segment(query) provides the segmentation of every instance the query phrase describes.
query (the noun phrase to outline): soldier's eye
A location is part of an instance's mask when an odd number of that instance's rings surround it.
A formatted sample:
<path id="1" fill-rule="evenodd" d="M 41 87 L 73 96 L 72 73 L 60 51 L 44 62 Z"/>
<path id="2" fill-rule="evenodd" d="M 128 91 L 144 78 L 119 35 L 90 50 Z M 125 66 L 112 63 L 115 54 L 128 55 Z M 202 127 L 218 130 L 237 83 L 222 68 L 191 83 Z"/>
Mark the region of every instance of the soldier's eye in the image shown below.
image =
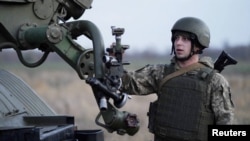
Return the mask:
<path id="1" fill-rule="evenodd" d="M 183 37 L 183 38 L 184 41 L 188 41 L 190 39 L 187 37 Z"/>
<path id="2" fill-rule="evenodd" d="M 176 40 L 180 39 L 180 35 L 175 35 L 174 38 L 174 40 Z"/>

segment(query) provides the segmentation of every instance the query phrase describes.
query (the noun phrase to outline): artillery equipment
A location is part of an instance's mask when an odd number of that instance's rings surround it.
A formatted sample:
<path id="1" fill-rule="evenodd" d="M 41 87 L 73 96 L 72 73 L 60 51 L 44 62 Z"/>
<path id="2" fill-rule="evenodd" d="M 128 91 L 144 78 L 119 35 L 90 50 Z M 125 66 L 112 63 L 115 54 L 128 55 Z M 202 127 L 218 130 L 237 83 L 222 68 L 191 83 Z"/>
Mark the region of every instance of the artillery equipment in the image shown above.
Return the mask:
<path id="1" fill-rule="evenodd" d="M 85 11 L 91 8 L 93 0 L 0 0 L 0 51 L 4 49 L 14 49 L 20 61 L 24 66 L 32 68 L 37 67 L 43 63 L 51 52 L 55 52 L 76 71 L 80 79 L 84 80 L 91 86 L 98 106 L 100 111 L 96 118 L 96 123 L 110 132 L 116 132 L 121 135 L 127 134 L 134 135 L 139 129 L 139 122 L 136 115 L 125 111 L 117 110 L 125 104 L 128 97 L 128 95 L 119 91 L 121 84 L 121 77 L 123 70 L 123 64 L 129 64 L 122 61 L 122 53 L 129 47 L 121 44 L 121 36 L 124 32 L 124 28 L 118 28 L 112 27 L 112 33 L 115 37 L 116 41 L 113 47 L 106 50 L 110 53 L 111 49 L 114 55 L 110 56 L 105 53 L 104 45 L 101 33 L 96 25 L 90 21 L 86 20 L 77 20 L 83 15 Z M 70 116 L 59 116 L 45 103 L 37 95 L 27 84 L 13 74 L 1 69 L 0 71 L 0 140 L 7 141 L 59 141 L 63 140 L 78 141 L 93 141 L 95 140 L 100 141 L 104 140 L 103 134 L 102 130 L 94 130 L 90 131 L 76 130 L 74 123 L 74 117 Z M 27 61 L 23 56 L 23 51 L 28 50 L 38 50 L 44 53 L 38 61 L 32 62 Z M 87 49 L 75 41 L 79 36 L 85 36 L 92 41 L 93 49 Z M 104 124 L 99 121 L 101 116 L 103 118 Z M 113 98 L 113 105 L 108 101 Z M 73 18 L 73 22 L 68 20 Z"/>

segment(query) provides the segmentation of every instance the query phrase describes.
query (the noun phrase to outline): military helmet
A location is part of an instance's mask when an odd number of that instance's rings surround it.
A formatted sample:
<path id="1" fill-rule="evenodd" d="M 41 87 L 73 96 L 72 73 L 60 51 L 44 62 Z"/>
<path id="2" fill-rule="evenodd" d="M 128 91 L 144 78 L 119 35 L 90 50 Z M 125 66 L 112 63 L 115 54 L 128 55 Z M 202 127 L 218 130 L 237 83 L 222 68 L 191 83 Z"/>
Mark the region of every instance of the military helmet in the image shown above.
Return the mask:
<path id="1" fill-rule="evenodd" d="M 203 48 L 207 48 L 209 46 L 210 40 L 210 32 L 208 26 L 201 20 L 197 18 L 191 17 L 186 17 L 179 19 L 173 26 L 171 30 L 173 37 L 174 32 L 177 31 L 182 31 L 194 34 L 196 37 L 198 42 Z"/>

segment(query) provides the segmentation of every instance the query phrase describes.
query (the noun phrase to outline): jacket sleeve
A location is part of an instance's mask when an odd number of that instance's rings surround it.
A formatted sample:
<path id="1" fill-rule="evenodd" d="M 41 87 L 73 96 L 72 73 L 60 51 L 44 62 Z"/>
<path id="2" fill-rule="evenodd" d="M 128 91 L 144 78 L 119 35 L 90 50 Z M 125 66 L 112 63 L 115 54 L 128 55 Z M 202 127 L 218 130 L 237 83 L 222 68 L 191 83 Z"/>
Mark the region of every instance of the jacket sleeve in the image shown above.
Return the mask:
<path id="1" fill-rule="evenodd" d="M 232 100 L 231 95 L 230 87 L 228 82 L 221 74 L 217 73 L 216 72 L 214 76 L 212 79 L 212 90 L 211 101 L 212 109 L 214 112 L 215 116 L 215 120 L 216 124 L 220 125 L 223 124 L 233 124 L 234 120 L 234 105 Z"/>
<path id="2" fill-rule="evenodd" d="M 132 72 L 125 72 L 122 78 L 122 91 L 132 95 L 145 95 L 150 94 L 158 92 L 157 91 L 158 82 L 160 78 L 163 73 L 163 65 L 146 65 L 146 66 L 142 68 Z"/>

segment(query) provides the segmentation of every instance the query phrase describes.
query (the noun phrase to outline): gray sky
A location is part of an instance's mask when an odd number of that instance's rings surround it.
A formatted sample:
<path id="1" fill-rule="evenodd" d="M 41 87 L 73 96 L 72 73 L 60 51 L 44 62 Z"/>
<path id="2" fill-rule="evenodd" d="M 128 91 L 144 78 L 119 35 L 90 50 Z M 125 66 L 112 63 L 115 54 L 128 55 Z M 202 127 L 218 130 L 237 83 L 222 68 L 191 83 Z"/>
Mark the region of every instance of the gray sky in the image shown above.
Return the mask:
<path id="1" fill-rule="evenodd" d="M 86 10 L 84 15 L 81 18 L 81 20 L 89 20 L 96 24 L 100 30 L 104 39 L 105 47 L 108 47 L 115 40 L 111 33 L 111 26 L 113 26 L 125 28 L 125 32 L 122 38 L 122 43 L 125 44 L 130 45 L 130 51 L 142 51 L 152 46 L 156 47 L 152 51 L 161 52 L 165 52 L 171 50 L 168 48 L 171 44 L 170 37 L 171 36 L 170 31 L 174 23 L 180 18 L 187 16 L 197 17 L 206 22 L 210 29 L 211 35 L 211 41 L 210 46 L 221 47 L 227 42 L 230 45 L 250 44 L 250 0 L 154 0 L 93 0 L 92 9 Z"/>

